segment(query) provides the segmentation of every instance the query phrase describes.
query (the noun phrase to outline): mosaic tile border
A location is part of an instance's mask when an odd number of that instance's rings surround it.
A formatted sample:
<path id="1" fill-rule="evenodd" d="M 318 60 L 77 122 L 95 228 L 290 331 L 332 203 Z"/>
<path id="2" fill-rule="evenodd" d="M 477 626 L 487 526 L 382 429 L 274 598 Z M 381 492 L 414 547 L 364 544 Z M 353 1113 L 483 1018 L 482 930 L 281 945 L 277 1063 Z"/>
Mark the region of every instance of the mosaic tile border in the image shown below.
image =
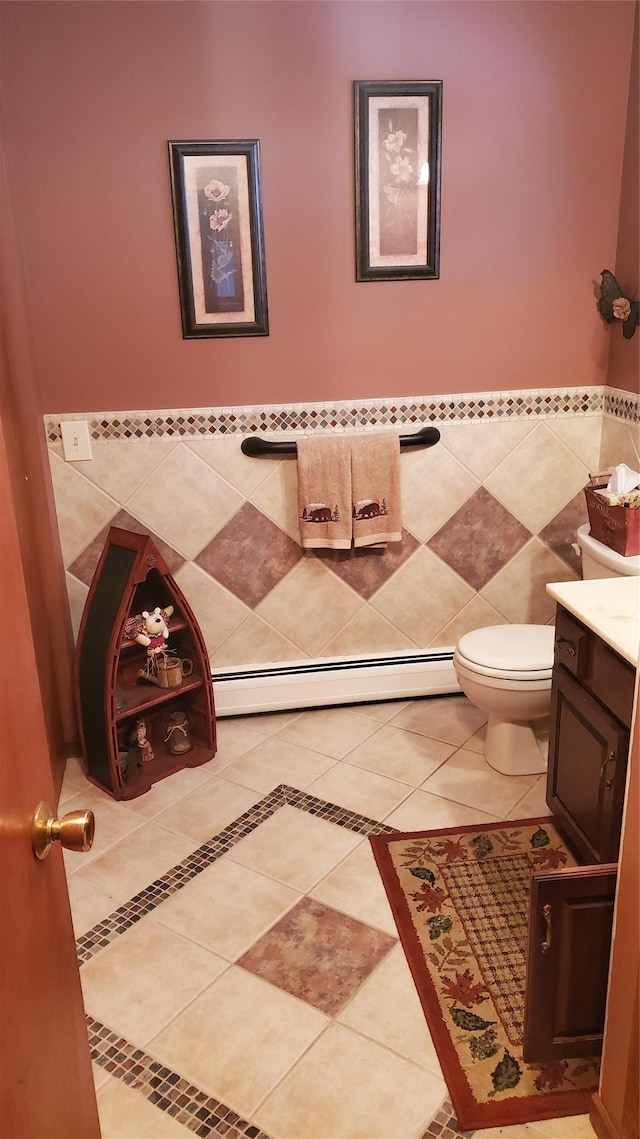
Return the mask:
<path id="1" fill-rule="evenodd" d="M 398 829 L 281 783 L 215 836 L 77 940 L 78 959 L 80 966 L 220 857 L 269 818 L 282 806 L 289 805 L 362 835 L 395 833 Z M 124 1082 L 201 1139 L 270 1139 L 260 1129 L 168 1067 L 86 1013 L 87 1029 L 92 1060 L 112 1076 Z M 473 1131 L 460 1131 L 451 1101 L 445 1100 L 432 1119 L 421 1139 L 472 1139 Z"/>
<path id="2" fill-rule="evenodd" d="M 394 833 L 396 829 L 288 786 L 282 783 L 211 839 L 200 846 L 186 858 L 114 911 L 75 941 L 79 965 L 84 964 L 138 921 L 179 890 L 258 827 L 283 806 L 288 805 L 362 835 Z"/>
<path id="3" fill-rule="evenodd" d="M 640 423 L 640 395 L 626 392 L 616 389 L 604 388 L 604 410 L 605 414 L 633 423 Z"/>
<path id="4" fill-rule="evenodd" d="M 457 422 L 488 422 L 513 419 L 546 419 L 578 414 L 595 415 L 604 413 L 632 422 L 640 421 L 640 399 L 633 394 L 600 386 L 588 388 L 571 388 L 477 393 L 429 397 L 404 397 L 375 401 L 345 401 L 331 405 L 295 405 L 252 407 L 174 409 L 46 415 L 44 421 L 47 439 L 51 445 L 61 440 L 61 421 L 88 420 L 92 440 L 97 441 L 223 437 L 233 435 L 280 433 L 312 433 L 326 430 L 357 431 L 402 427 L 419 429 L 421 425 Z"/>
<path id="5" fill-rule="evenodd" d="M 140 1092 L 152 1104 L 169 1115 L 202 1139 L 217 1137 L 228 1139 L 269 1139 L 261 1130 L 166 1066 L 87 1014 L 86 1019 L 92 1060 L 110 1074 Z"/>

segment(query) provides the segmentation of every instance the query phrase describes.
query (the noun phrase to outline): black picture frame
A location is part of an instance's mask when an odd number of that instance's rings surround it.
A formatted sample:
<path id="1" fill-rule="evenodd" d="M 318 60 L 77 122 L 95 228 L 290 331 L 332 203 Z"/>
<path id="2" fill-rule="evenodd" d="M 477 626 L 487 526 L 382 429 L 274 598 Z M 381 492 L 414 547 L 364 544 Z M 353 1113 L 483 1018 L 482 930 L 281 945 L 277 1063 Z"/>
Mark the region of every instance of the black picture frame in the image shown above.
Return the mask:
<path id="1" fill-rule="evenodd" d="M 432 81 L 354 81 L 356 242 L 356 281 L 438 279 L 440 263 L 440 203 L 442 135 L 442 80 Z"/>
<path id="2" fill-rule="evenodd" d="M 263 225 L 259 140 L 173 140 L 168 142 L 183 339 L 269 335 Z"/>

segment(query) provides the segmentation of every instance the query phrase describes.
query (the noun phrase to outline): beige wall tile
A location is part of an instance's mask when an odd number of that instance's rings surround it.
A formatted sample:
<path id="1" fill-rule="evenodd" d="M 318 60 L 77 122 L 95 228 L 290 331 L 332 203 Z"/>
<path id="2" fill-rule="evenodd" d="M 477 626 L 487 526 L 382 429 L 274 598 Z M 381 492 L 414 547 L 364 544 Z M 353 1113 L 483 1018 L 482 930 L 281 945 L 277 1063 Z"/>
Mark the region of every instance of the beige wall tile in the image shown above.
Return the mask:
<path id="1" fill-rule="evenodd" d="M 184 445 L 219 475 L 245 498 L 249 497 L 254 490 L 266 479 L 273 470 L 273 463 L 245 456 L 241 449 L 241 438 L 235 437 L 213 437 L 201 439 L 189 439 L 184 441 Z"/>
<path id="2" fill-rule="evenodd" d="M 89 591 L 88 587 L 81 582 L 71 574 L 66 573 L 66 581 L 70 612 L 74 639 L 77 640 L 80 625 L 87 596 Z"/>
<path id="3" fill-rule="evenodd" d="M 223 642 L 236 631 L 250 613 L 247 606 L 193 563 L 188 562 L 177 571 L 175 578 L 193 610 L 211 657 Z"/>
<path id="4" fill-rule="evenodd" d="M 576 578 L 574 571 L 537 538 L 532 538 L 523 549 L 481 590 L 481 596 L 511 623 L 547 623 L 554 618 L 556 604 L 546 591 L 546 583 L 572 580 Z"/>
<path id="5" fill-rule="evenodd" d="M 324 648 L 364 604 L 361 598 L 316 558 L 303 558 L 256 608 L 257 614 L 310 655 L 322 655 Z"/>
<path id="6" fill-rule="evenodd" d="M 474 596 L 474 591 L 438 557 L 426 548 L 420 548 L 377 593 L 370 604 L 421 648 L 427 646 L 436 635 Z"/>
<path id="7" fill-rule="evenodd" d="M 366 603 L 323 649 L 326 656 L 356 656 L 371 653 L 383 653 L 409 650 L 415 647 L 412 641 L 394 625 Z"/>
<path id="8" fill-rule="evenodd" d="M 465 633 L 476 629 L 504 623 L 505 617 L 487 602 L 485 598 L 478 594 L 471 599 L 435 636 L 430 643 L 430 647 L 454 647 Z"/>
<path id="9" fill-rule="evenodd" d="M 485 487 L 535 534 L 547 524 L 588 482 L 589 465 L 579 458 L 545 424 L 538 424 L 517 447 L 484 481 Z"/>
<path id="10" fill-rule="evenodd" d="M 611 466 L 624 462 L 635 470 L 640 470 L 640 424 L 631 424 L 606 416 L 603 421 L 601 444 L 601 450 L 597 466 L 598 470 L 610 469 Z"/>
<path id="11" fill-rule="evenodd" d="M 249 613 L 238 627 L 234 629 L 226 639 L 210 651 L 210 662 L 213 669 L 222 669 L 249 663 L 253 665 L 265 663 L 301 659 L 307 655 L 299 645 L 295 644 L 255 613 Z M 208 646 L 212 641 L 210 636 Z"/>
<path id="12" fill-rule="evenodd" d="M 180 444 L 171 450 L 149 477 L 124 503 L 127 509 L 187 558 L 194 558 L 207 544 L 242 504 L 242 496 L 184 445 Z"/>
<path id="13" fill-rule="evenodd" d="M 442 444 L 481 482 L 499 465 L 534 428 L 534 424 L 526 421 L 485 421 L 477 423 L 472 422 L 448 425 L 442 430 Z"/>
<path id="14" fill-rule="evenodd" d="M 295 461 L 283 460 L 273 466 L 268 464 L 268 475 L 250 495 L 249 500 L 298 543 L 300 538 L 298 511 L 298 494 L 297 465 Z M 254 459 L 253 462 L 260 464 L 260 459 Z"/>
<path id="15" fill-rule="evenodd" d="M 88 479 L 119 503 L 124 503 L 134 493 L 176 446 L 175 443 L 164 440 L 135 439 L 137 440 L 104 440 L 92 441 L 92 459 L 77 462 L 72 465 Z"/>
<path id="16" fill-rule="evenodd" d="M 75 469 L 77 464 L 68 463 L 51 452 L 50 462 L 58 525 L 64 564 L 69 566 L 119 510 L 117 503 L 97 488 Z"/>
<path id="17" fill-rule="evenodd" d="M 427 541 L 478 487 L 478 480 L 439 442 L 434 448 L 404 452 L 401 461 L 401 474 L 402 514 L 403 524 L 421 541 Z"/>
<path id="18" fill-rule="evenodd" d="M 549 421 L 548 426 L 549 431 L 561 439 L 586 466 L 591 471 L 598 469 L 603 430 L 603 417 L 599 416 L 567 417 Z"/>

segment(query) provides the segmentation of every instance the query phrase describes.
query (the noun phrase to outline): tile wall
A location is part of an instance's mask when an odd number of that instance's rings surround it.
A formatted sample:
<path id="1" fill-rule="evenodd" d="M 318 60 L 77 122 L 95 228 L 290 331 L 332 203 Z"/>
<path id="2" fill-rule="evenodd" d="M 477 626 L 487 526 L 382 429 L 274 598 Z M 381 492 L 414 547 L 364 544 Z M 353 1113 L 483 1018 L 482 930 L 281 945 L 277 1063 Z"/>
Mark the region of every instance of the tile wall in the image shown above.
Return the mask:
<path id="1" fill-rule="evenodd" d="M 548 622 L 555 611 L 544 584 L 576 577 L 580 569 L 572 545 L 578 525 L 587 520 L 582 491 L 589 472 L 622 461 L 640 470 L 639 398 L 607 387 L 434 397 L 323 407 L 201 409 L 45 416 L 45 426 L 72 619 L 76 630 L 103 542 L 110 524 L 152 533 L 200 622 L 214 668 L 452 646 L 463 632 L 482 625 L 506 622 Z M 403 540 L 385 550 L 303 551 L 298 544 L 297 477 L 295 458 L 247 458 L 239 448 L 247 433 L 289 439 L 308 432 L 398 430 L 407 435 L 426 423 L 440 428 L 440 442 L 432 449 L 410 448 L 401 455 Z M 89 419 L 93 459 L 68 463 L 62 457 L 60 419 Z"/>

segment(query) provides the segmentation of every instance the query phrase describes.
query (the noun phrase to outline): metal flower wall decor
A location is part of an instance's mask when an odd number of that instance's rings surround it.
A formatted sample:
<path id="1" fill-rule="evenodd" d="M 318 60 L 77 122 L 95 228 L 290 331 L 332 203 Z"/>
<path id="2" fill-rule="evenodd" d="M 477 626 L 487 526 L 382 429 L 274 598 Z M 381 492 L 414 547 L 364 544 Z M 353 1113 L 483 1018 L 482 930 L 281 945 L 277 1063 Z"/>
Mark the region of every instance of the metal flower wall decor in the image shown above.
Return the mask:
<path id="1" fill-rule="evenodd" d="M 623 327 L 623 337 L 628 340 L 632 337 L 640 320 L 640 301 L 625 296 L 616 279 L 608 269 L 601 271 L 601 282 L 598 303 L 599 312 L 608 324 L 621 320 Z"/>

